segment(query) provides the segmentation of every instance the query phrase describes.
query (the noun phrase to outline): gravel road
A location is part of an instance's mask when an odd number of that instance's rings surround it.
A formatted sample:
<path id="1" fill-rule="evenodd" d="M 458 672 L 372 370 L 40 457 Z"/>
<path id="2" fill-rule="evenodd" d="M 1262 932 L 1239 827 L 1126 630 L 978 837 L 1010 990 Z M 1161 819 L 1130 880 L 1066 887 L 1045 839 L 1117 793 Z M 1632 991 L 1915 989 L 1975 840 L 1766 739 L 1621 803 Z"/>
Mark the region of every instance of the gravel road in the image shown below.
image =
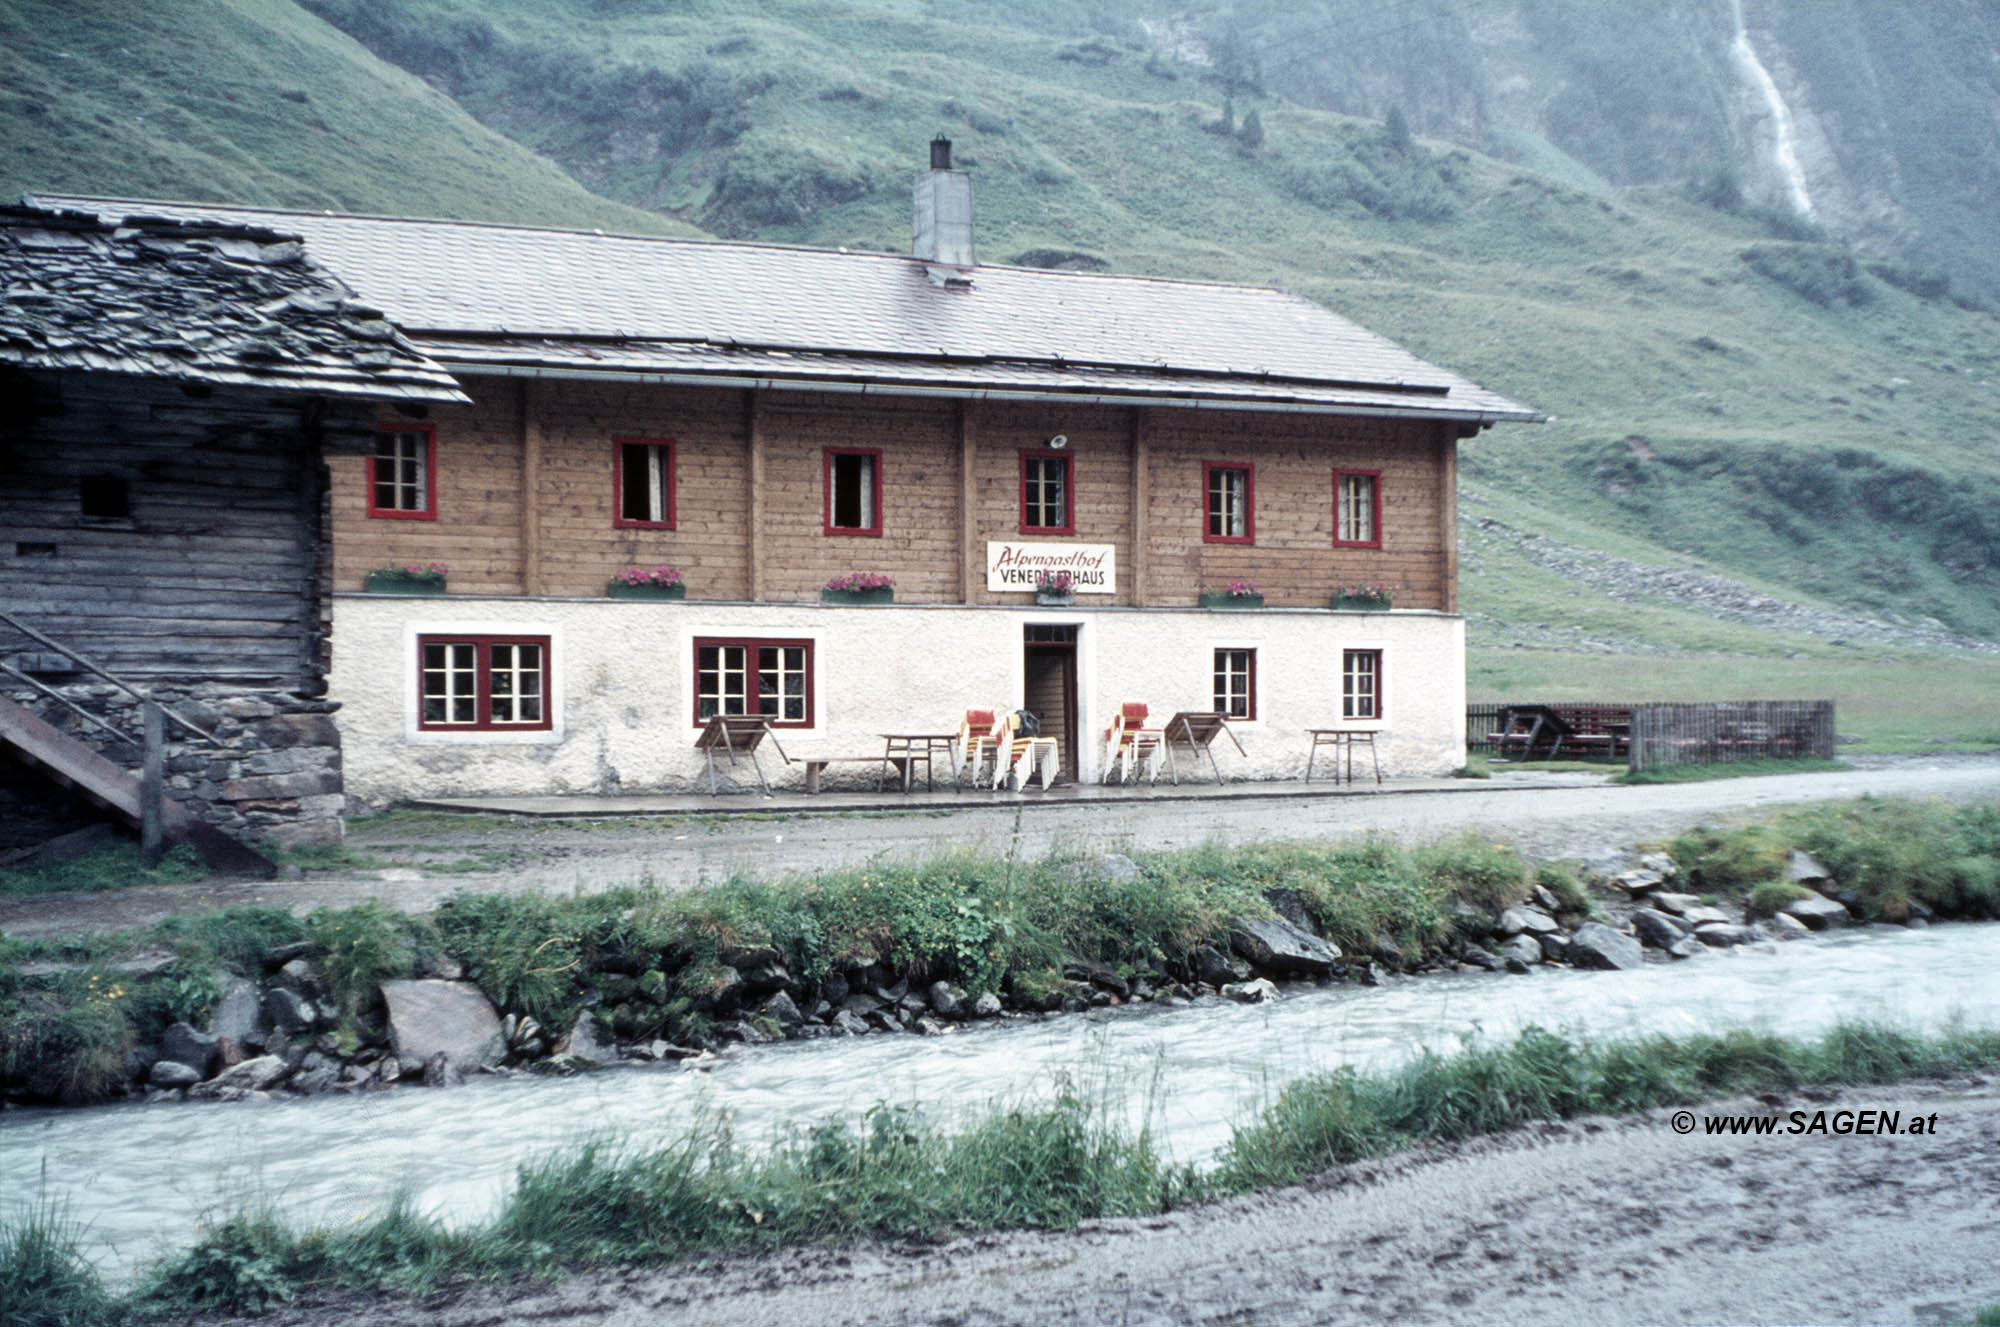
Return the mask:
<path id="1" fill-rule="evenodd" d="M 560 1324 L 934 1324 L 938 1327 L 1043 1327 L 1050 1323 L 1299 1325 L 1344 1322 L 1510 1327 L 1534 1323 L 1965 1323 L 2000 1295 L 2000 1081 L 1977 1079 L 1784 1100 L 1780 1113 L 1865 1107 L 1937 1114 L 1935 1137 L 1713 1137 L 1675 1133 L 1664 1112 L 1632 1120 L 1588 1119 L 1336 1169 L 1305 1185 L 1152 1218 L 1091 1223 L 1076 1231 L 965 1238 L 946 1243 L 805 1250 L 662 1270 L 607 1270 L 547 1285 L 482 1287 L 412 1303 L 360 1297 L 293 1308 L 259 1323 L 461 1327 Z M 1695 1116 L 1770 1112 L 1770 1103 L 1747 1099 L 1696 1109 Z"/>
<path id="2" fill-rule="evenodd" d="M 349 839 L 356 850 L 419 862 L 472 863 L 440 874 L 417 865 L 292 881 L 228 882 L 0 900 L 0 929 L 23 938 L 142 926 L 177 912 L 253 903 L 304 910 L 377 898 L 407 911 L 426 911 L 457 890 L 592 890 L 649 880 L 663 888 L 687 888 L 741 874 L 767 877 L 883 861 L 920 860 L 958 849 L 1033 858 L 1057 851 L 1163 849 L 1222 843 L 1331 838 L 1370 833 L 1420 838 L 1476 828 L 1536 859 L 1595 856 L 1638 841 L 1666 837 L 1700 821 L 1793 803 L 1877 795 L 1969 801 L 2000 800 L 2000 758 L 1972 756 L 1856 758 L 1851 770 L 1674 785 L 1614 786 L 1595 775 L 1537 776 L 1525 787 L 1503 775 L 1486 782 L 1459 780 L 1353 796 L 1277 795 L 1210 801 L 1013 804 L 968 810 L 857 816 L 806 814 L 590 822 L 469 820 L 357 821 Z"/>

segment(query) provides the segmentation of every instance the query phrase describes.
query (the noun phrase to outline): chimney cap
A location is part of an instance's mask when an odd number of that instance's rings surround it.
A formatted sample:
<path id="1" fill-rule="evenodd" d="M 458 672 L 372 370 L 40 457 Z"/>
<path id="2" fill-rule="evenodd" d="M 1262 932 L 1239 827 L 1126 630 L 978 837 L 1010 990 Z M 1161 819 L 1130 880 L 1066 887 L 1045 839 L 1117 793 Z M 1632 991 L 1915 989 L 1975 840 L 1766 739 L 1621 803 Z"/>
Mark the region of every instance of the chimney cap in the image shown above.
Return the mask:
<path id="1" fill-rule="evenodd" d="M 951 139 L 939 133 L 930 143 L 930 169 L 935 170 L 952 170 L 951 157 Z"/>

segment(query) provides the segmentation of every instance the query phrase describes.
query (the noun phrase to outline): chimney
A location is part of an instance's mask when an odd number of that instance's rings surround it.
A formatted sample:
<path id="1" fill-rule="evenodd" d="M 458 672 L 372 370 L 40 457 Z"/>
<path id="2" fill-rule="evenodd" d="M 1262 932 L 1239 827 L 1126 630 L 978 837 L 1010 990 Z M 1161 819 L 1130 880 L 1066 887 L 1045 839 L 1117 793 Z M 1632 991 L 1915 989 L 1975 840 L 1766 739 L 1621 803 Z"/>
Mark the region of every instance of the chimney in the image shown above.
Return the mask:
<path id="1" fill-rule="evenodd" d="M 916 180 L 913 192 L 914 214 L 913 254 L 927 263 L 950 268 L 968 268 L 975 265 L 973 241 L 970 179 L 966 172 L 951 168 L 951 141 L 941 135 L 930 142 L 930 170 Z M 933 273 L 933 280 L 964 281 L 963 273 Z"/>

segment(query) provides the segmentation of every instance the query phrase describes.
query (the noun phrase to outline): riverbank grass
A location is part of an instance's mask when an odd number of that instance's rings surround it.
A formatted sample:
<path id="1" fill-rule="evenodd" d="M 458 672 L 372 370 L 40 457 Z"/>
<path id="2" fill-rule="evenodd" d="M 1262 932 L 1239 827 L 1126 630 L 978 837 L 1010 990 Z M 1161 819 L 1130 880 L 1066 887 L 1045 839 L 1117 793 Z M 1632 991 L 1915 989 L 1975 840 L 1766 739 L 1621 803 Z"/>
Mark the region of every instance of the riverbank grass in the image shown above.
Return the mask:
<path id="1" fill-rule="evenodd" d="M 429 1293 L 462 1279 L 511 1277 L 610 1264 L 653 1264 L 709 1254 L 877 1239 L 936 1239 L 992 1229 L 1065 1229 L 1092 1218 L 1149 1215 L 1200 1201 L 1292 1183 L 1343 1162 L 1590 1114 L 1625 1115 L 1751 1093 L 1895 1082 L 2000 1068 L 2000 1030 L 1953 1030 L 1927 1037 L 1870 1025 L 1843 1025 L 1810 1042 L 1748 1032 L 1600 1044 L 1530 1028 L 1510 1042 L 1421 1057 L 1377 1076 L 1344 1071 L 1301 1079 L 1242 1127 L 1209 1167 L 1173 1165 L 1144 1132 L 1134 1133 L 1076 1091 L 1060 1086 L 1053 1102 L 997 1107 L 953 1132 L 913 1108 L 879 1105 L 864 1115 L 805 1124 L 761 1151 L 737 1143 L 724 1123 L 710 1119 L 663 1146 L 637 1150 L 614 1142 L 588 1143 L 523 1167 L 502 1209 L 486 1224 L 453 1233 L 398 1198 L 382 1215 L 341 1230 L 298 1230 L 267 1213 L 241 1214 L 214 1224 L 196 1245 L 160 1263 L 134 1290 L 115 1300 L 77 1257 L 74 1231 L 33 1208 L 0 1229 L 0 1287 L 35 1286 L 16 1322 L 57 1324 L 184 1317 L 191 1313 L 256 1313 L 313 1293 L 341 1290 Z"/>

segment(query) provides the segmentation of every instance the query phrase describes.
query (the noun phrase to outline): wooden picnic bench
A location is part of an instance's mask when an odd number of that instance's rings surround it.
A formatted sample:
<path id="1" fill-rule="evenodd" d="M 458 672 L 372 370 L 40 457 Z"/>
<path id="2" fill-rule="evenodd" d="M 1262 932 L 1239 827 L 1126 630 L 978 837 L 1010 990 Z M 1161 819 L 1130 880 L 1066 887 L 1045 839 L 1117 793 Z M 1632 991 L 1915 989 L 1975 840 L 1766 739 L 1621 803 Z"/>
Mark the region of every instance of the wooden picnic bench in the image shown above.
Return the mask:
<path id="1" fill-rule="evenodd" d="M 1493 742 L 1497 753 L 1520 759 L 1557 759 L 1565 748 L 1576 754 L 1623 755 L 1629 750 L 1632 718 L 1631 707 L 1524 704 L 1504 707 Z"/>

